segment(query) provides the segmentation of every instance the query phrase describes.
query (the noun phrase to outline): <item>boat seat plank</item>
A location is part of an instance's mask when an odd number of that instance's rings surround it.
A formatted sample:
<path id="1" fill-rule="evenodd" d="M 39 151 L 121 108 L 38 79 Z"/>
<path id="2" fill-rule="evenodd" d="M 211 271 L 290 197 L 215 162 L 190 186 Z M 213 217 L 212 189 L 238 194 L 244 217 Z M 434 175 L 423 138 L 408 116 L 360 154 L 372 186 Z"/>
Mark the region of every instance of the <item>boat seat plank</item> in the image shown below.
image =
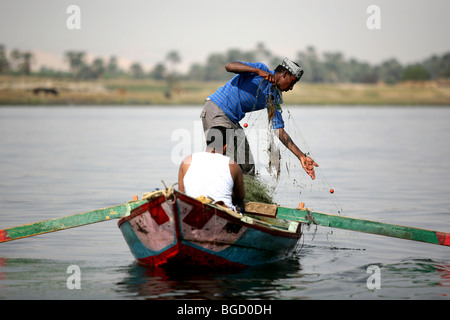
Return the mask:
<path id="1" fill-rule="evenodd" d="M 247 202 L 245 205 L 245 212 L 254 214 L 259 215 L 267 216 L 275 218 L 277 213 L 277 205 L 273 204 L 269 204 L 256 202 Z"/>

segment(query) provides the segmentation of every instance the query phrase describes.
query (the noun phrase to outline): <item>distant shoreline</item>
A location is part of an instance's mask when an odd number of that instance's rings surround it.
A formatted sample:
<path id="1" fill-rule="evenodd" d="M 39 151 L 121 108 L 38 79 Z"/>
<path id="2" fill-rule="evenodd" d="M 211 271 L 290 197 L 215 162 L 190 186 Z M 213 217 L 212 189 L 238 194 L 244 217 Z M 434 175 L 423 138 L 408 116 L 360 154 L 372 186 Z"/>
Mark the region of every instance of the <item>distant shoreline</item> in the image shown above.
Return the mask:
<path id="1" fill-rule="evenodd" d="M 204 100 L 225 82 L 202 82 L 180 81 L 174 84 L 169 92 L 166 82 L 147 79 L 132 79 L 128 78 L 104 79 L 93 81 L 76 81 L 69 79 L 60 79 L 33 77 L 22 77 L 0 76 L 0 106 L 28 106 L 32 105 L 59 106 L 194 106 L 204 105 Z M 380 84 L 358 84 L 348 83 L 342 84 L 310 83 L 302 82 L 296 85 L 294 90 L 283 94 L 284 104 L 290 106 L 428 106 L 450 106 L 450 84 L 433 81 L 417 82 L 399 83 L 394 85 Z"/>

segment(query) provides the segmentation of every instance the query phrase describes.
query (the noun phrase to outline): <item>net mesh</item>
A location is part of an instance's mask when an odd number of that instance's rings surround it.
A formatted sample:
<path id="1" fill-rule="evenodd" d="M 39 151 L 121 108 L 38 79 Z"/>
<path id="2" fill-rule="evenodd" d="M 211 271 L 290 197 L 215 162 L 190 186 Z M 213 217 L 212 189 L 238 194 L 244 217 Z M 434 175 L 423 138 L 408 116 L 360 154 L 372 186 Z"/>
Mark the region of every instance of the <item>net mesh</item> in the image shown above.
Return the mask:
<path id="1" fill-rule="evenodd" d="M 261 194 L 267 194 L 261 202 L 272 203 L 285 207 L 296 208 L 300 202 L 306 203 L 305 207 L 316 211 L 342 215 L 343 209 L 336 195 L 330 192 L 332 188 L 327 180 L 323 171 L 320 167 L 315 167 L 316 179 L 312 180 L 303 168 L 298 158 L 287 148 L 281 143 L 272 127 L 272 121 L 276 110 L 282 112 L 286 131 L 297 146 L 306 154 L 320 164 L 318 160 L 313 153 L 288 107 L 277 105 L 268 95 L 265 109 L 249 112 L 243 120 L 245 127 L 244 131 L 248 139 L 255 165 L 255 177 L 247 177 L 246 192 Z M 360 249 L 361 244 L 357 245 L 359 241 L 357 234 L 328 228 L 322 228 L 321 234 L 324 241 L 323 245 L 335 249 Z M 305 226 L 303 242 L 315 240 L 317 228 Z M 257 180 L 257 184 L 250 184 L 247 182 Z M 263 86 L 258 87 L 258 94 L 262 94 L 259 89 Z"/>

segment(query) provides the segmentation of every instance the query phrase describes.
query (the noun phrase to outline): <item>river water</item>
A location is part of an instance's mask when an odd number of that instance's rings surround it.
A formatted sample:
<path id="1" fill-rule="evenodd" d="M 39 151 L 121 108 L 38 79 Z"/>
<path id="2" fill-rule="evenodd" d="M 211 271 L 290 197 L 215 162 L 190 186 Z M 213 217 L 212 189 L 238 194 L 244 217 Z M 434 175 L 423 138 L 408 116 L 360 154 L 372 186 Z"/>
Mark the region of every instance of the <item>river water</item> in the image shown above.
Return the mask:
<path id="1" fill-rule="evenodd" d="M 240 299 L 296 300 L 304 299 L 450 299 L 450 249 L 435 245 L 321 227 L 304 228 L 304 236 L 295 255 L 286 261 L 232 272 L 205 272 L 147 269 L 136 265 L 115 220 L 0 244 L 0 299 Z M 162 188 L 161 179 L 169 185 L 176 181 L 179 159 L 190 145 L 193 151 L 203 147 L 198 143 L 200 123 L 198 118 L 201 107 L 152 107 L 0 107 L 0 229 L 120 204 L 155 188 Z M 276 196 L 282 205 L 295 205 L 301 201 L 314 210 L 364 219 L 450 232 L 450 109 L 433 107 L 316 107 L 290 106 L 284 115 L 296 121 L 287 121 L 287 130 L 302 149 L 307 147 L 320 166 L 317 179 L 312 181 L 294 164 L 280 180 Z M 72 274 L 68 266 L 77 266 L 81 272 L 80 289 L 69 289 L 67 280 Z M 329 188 L 335 189 L 333 196 L 328 192 Z"/>

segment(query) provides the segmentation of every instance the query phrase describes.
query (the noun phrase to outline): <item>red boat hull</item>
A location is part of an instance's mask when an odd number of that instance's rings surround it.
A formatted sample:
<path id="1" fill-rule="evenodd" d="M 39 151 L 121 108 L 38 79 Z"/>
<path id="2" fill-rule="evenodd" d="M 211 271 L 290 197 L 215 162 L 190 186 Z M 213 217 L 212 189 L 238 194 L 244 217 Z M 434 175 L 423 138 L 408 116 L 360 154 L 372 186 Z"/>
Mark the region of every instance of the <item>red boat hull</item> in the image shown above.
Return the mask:
<path id="1" fill-rule="evenodd" d="M 213 205 L 205 204 L 182 193 L 174 191 L 173 196 L 169 199 L 162 195 L 150 200 L 145 204 L 131 211 L 129 215 L 119 220 L 118 225 L 138 264 L 149 266 L 162 266 L 170 264 L 215 267 L 242 267 L 272 262 L 285 258 L 294 251 L 301 236 L 301 228 L 299 223 L 293 222 L 288 222 L 276 219 L 276 224 L 265 222 L 253 216 L 247 216 L 241 217 Z"/>

